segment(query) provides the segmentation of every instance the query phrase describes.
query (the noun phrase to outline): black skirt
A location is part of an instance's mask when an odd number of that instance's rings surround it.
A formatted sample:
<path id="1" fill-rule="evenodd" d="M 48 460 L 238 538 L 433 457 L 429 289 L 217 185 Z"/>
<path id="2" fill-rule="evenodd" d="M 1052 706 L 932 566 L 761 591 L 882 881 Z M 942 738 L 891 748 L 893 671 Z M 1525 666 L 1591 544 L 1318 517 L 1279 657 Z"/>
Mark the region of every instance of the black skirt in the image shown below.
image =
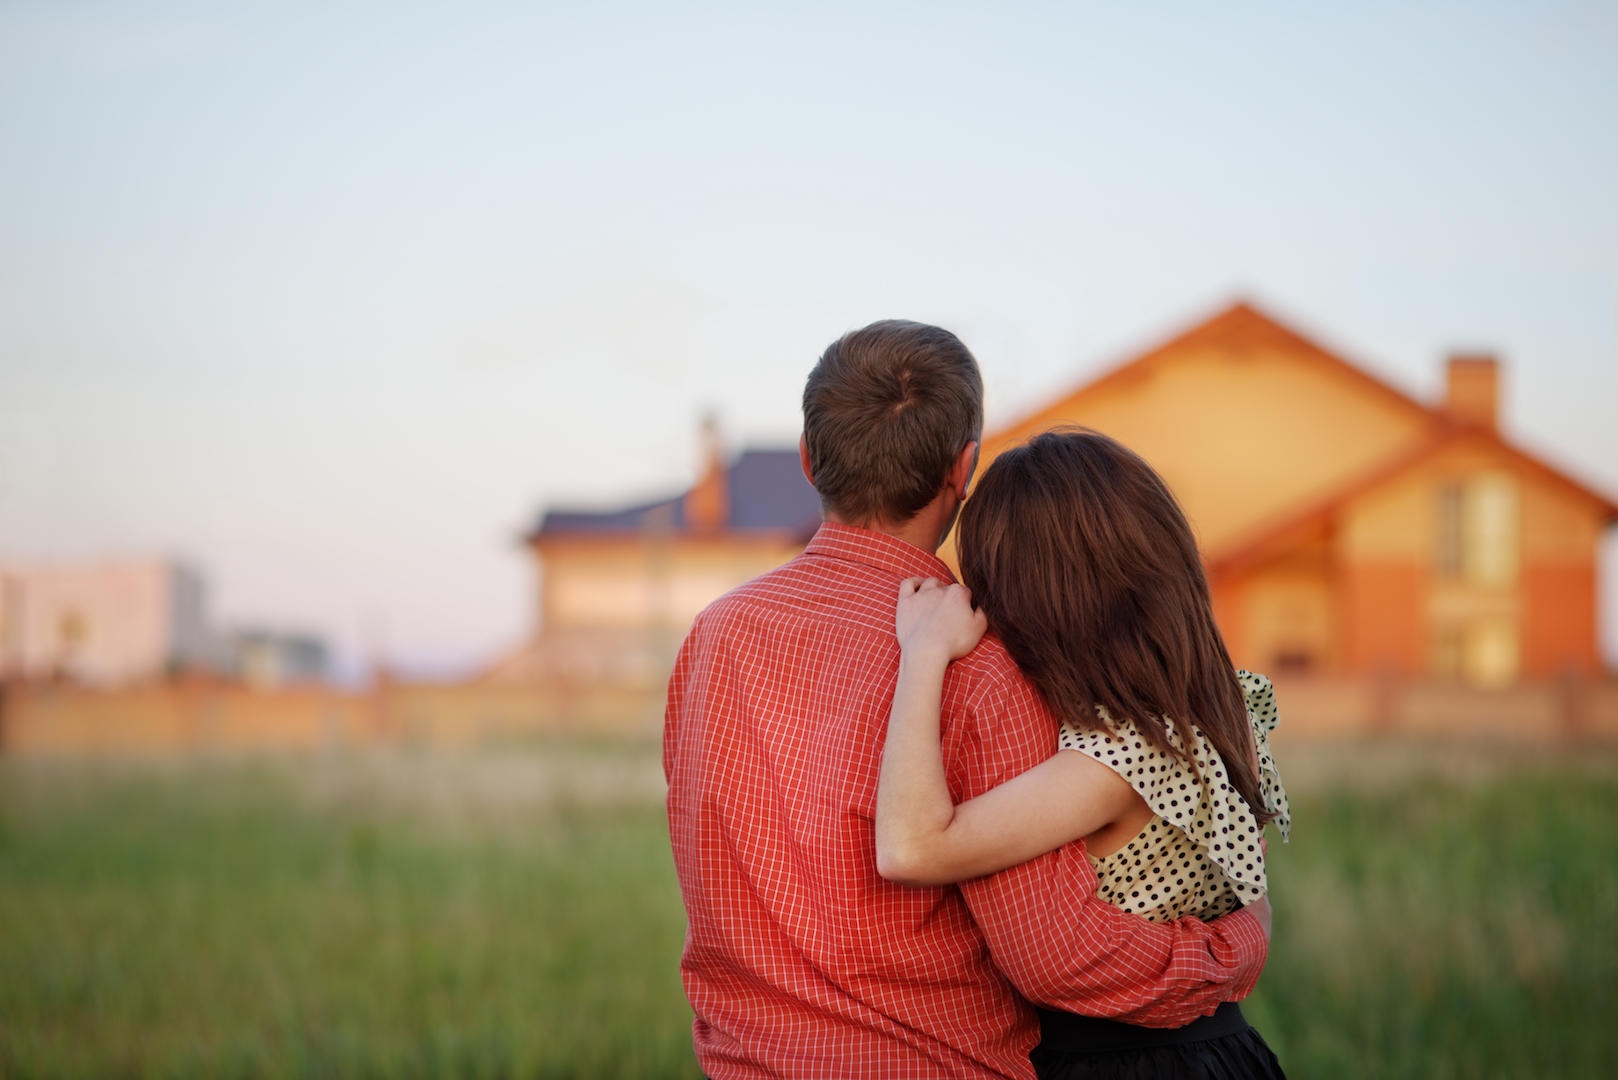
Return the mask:
<path id="1" fill-rule="evenodd" d="M 1247 1023 L 1236 1003 L 1226 1002 L 1213 1014 L 1176 1029 L 1155 1029 L 1039 1008 L 1042 1041 L 1029 1054 L 1039 1080 L 1153 1080 L 1157 1078 L 1196 1078 L 1200 1080 L 1285 1080 L 1278 1061 L 1258 1033 Z"/>

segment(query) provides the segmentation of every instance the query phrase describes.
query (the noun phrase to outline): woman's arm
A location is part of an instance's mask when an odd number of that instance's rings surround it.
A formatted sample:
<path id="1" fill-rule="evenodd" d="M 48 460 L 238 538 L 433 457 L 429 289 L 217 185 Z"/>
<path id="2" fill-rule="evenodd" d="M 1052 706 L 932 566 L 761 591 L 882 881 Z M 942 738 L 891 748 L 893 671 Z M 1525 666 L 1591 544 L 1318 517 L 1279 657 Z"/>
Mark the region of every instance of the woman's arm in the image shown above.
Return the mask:
<path id="1" fill-rule="evenodd" d="M 908 885 L 944 884 L 985 875 L 1028 860 L 1098 830 L 1135 805 L 1137 798 L 1129 785 L 1112 770 L 1079 752 L 1061 752 L 1034 768 L 958 807 L 951 802 L 942 765 L 939 724 L 943 673 L 949 661 L 969 653 L 986 630 L 982 614 L 972 609 L 968 589 L 927 579 L 908 579 L 901 586 L 895 626 L 901 647 L 901 662 L 880 773 L 876 818 L 877 869 L 885 879 Z"/>

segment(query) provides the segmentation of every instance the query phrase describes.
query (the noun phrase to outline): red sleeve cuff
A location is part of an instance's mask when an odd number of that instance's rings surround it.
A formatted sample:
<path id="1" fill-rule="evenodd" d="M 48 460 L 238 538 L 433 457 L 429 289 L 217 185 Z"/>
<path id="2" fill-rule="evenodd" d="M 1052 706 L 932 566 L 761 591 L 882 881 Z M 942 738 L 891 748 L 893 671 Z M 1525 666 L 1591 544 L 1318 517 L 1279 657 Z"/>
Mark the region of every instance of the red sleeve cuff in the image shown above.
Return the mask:
<path id="1" fill-rule="evenodd" d="M 1244 907 L 1217 922 L 1225 930 L 1225 948 L 1229 948 L 1233 960 L 1245 957 L 1248 961 L 1243 971 L 1232 981 L 1227 1000 L 1239 1001 L 1250 995 L 1262 973 L 1267 957 L 1269 942 L 1257 917 Z"/>

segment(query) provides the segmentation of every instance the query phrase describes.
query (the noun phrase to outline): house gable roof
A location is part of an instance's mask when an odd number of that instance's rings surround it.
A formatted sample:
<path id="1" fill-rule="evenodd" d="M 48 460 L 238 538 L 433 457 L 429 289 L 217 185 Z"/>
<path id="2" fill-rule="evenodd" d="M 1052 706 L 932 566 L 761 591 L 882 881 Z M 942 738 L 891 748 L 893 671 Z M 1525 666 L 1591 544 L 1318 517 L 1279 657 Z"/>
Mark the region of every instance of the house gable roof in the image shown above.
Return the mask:
<path id="1" fill-rule="evenodd" d="M 819 525 L 821 509 L 818 496 L 803 476 L 797 449 L 745 449 L 725 471 L 729 517 L 721 531 L 731 534 L 785 533 L 807 536 Z M 685 493 L 671 497 L 608 511 L 547 510 L 526 538 L 529 542 L 557 536 L 628 536 L 663 527 L 676 534 L 694 531 L 686 515 Z"/>
<path id="2" fill-rule="evenodd" d="M 1158 367 L 1180 354 L 1206 347 L 1245 348 L 1272 347 L 1343 376 L 1378 399 L 1409 415 L 1440 422 L 1443 414 L 1334 353 L 1246 301 L 1240 300 L 1138 355 L 1115 366 L 1008 425 L 985 442 L 993 446 L 1023 438 L 1046 425 L 1081 412 L 1086 399 Z"/>

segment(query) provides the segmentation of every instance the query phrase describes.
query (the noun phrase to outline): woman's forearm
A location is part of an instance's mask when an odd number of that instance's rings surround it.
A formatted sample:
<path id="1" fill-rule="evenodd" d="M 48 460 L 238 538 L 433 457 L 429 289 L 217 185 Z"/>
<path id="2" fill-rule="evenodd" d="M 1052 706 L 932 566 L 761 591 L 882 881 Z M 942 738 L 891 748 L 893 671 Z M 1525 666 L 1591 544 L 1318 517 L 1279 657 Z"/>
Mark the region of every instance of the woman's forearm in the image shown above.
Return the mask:
<path id="1" fill-rule="evenodd" d="M 880 771 L 875 823 L 877 872 L 888 880 L 907 885 L 936 885 L 957 882 L 991 873 L 1036 857 L 1089 834 L 1132 811 L 1141 801 L 1128 782 L 1107 766 L 1078 751 L 1062 751 L 1030 769 L 957 806 L 947 786 L 941 751 L 940 722 L 943 675 L 949 658 L 940 652 L 906 650 L 901 660 Z"/>
<path id="2" fill-rule="evenodd" d="M 969 654 L 987 628 L 983 614 L 970 606 L 970 594 L 961 586 L 908 578 L 901 586 L 895 617 L 901 657 L 879 776 L 875 827 L 877 871 L 888 880 L 911 885 L 938 885 L 978 877 L 1039 856 L 1106 824 L 1137 795 L 1116 773 L 1080 753 L 1061 753 L 957 806 L 948 788 L 941 750 L 941 701 L 945 669 L 951 660 Z"/>

